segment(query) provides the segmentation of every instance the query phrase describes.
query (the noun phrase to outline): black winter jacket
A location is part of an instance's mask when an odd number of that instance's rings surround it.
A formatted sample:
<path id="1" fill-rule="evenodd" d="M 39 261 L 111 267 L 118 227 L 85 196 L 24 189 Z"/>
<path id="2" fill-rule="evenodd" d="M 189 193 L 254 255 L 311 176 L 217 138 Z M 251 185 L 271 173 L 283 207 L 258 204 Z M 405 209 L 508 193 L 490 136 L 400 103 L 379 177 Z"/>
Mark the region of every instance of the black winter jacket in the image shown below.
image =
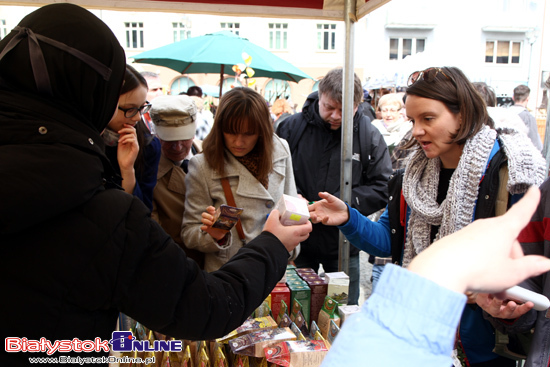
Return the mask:
<path id="1" fill-rule="evenodd" d="M 318 112 L 319 104 L 318 93 L 314 92 L 308 96 L 301 113 L 296 114 L 281 122 L 276 133 L 290 143 L 295 179 L 298 192 L 309 201 L 319 200 L 318 192 L 326 191 L 338 197 L 340 196 L 341 155 L 341 129 L 331 130 L 330 125 L 322 120 Z M 353 119 L 352 192 L 350 205 L 365 215 L 369 215 L 385 207 L 387 202 L 387 181 L 392 172 L 390 157 L 384 139 L 380 133 L 363 113 L 360 105 Z M 312 256 L 323 259 L 333 259 L 338 257 L 338 245 L 339 229 L 315 223 L 309 238 L 301 246 L 301 256 Z M 363 124 L 370 139 L 370 149 L 368 163 L 364 163 L 365 157 L 361 157 L 361 147 L 359 133 L 359 124 Z M 297 126 L 303 123 L 307 123 L 296 145 L 291 143 L 294 136 L 298 131 Z M 360 250 L 350 245 L 351 255 L 357 255 Z"/>
<path id="2" fill-rule="evenodd" d="M 51 341 L 77 338 L 81 340 L 110 339 L 119 312 L 125 313 L 151 329 L 179 338 L 196 339 L 209 339 L 222 336 L 239 326 L 266 297 L 283 275 L 289 253 L 276 237 L 266 232 L 245 246 L 221 270 L 211 273 L 203 272 L 165 232 L 148 215 L 149 211 L 140 200 L 118 189 L 104 189 L 103 184 L 110 176 L 101 138 L 98 133 L 75 122 L 71 125 L 71 117 L 35 100 L 33 107 L 44 114 L 29 114 L 22 108 L 10 111 L 6 102 L 0 112 L 0 170 L 2 174 L 0 216 L 0 289 L 3 295 L 0 310 L 0 339 L 14 337 L 38 340 L 43 337 Z M 0 354 L 0 366 L 26 366 L 37 353 L 5 353 Z M 11 96 L 0 93 L 4 102 Z M 66 126 L 80 126 L 79 131 Z M 95 353 L 86 353 L 85 357 L 92 357 Z M 11 101 L 17 105 L 17 97 Z"/>

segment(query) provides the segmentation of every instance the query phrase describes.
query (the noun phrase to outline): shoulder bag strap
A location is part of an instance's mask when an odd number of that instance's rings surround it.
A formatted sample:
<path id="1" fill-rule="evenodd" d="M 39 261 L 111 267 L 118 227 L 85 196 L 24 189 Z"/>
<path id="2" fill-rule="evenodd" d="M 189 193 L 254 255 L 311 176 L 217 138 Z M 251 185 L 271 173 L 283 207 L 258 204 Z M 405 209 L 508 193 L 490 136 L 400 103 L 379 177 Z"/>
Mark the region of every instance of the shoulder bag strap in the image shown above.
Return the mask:
<path id="1" fill-rule="evenodd" d="M 227 202 L 230 206 L 236 207 L 236 206 L 235 202 L 228 179 L 224 177 L 225 178 L 221 178 L 221 181 Z M 244 232 L 242 228 L 242 225 L 240 220 L 240 218 L 236 224 L 236 228 L 240 239 L 244 242 L 245 240 Z"/>

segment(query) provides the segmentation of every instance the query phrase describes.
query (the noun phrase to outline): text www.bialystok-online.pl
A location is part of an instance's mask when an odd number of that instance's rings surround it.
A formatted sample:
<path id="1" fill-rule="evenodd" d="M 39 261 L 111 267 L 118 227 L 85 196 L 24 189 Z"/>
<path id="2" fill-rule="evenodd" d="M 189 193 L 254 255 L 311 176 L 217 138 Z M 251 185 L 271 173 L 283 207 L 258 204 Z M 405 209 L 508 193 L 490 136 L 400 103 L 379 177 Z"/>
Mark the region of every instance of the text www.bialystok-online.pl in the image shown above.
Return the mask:
<path id="1" fill-rule="evenodd" d="M 126 363 L 151 365 L 155 363 L 155 356 L 145 358 L 124 356 L 122 357 L 113 356 L 93 357 L 86 357 L 60 356 L 58 357 L 29 357 L 30 364 L 76 364 L 81 365 L 115 363 Z"/>

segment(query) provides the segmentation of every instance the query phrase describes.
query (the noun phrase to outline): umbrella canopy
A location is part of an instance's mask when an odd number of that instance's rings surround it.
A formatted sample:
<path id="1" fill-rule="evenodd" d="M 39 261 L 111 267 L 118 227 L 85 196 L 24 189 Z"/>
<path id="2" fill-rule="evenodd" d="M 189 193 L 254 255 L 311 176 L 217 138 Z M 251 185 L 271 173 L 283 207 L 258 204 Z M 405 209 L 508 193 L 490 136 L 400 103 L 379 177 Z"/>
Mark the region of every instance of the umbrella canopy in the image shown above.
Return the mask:
<path id="1" fill-rule="evenodd" d="M 247 54 L 252 58 L 249 67 L 255 71 L 254 77 L 266 77 L 297 82 L 305 78 L 314 79 L 296 67 L 265 49 L 256 45 L 244 38 L 239 37 L 228 30 L 187 39 L 138 54 L 133 58 L 136 63 L 145 63 L 167 67 L 183 74 L 202 73 L 220 73 L 223 81 L 223 73 L 233 73 L 232 66 L 239 64 L 244 64 L 243 53 Z"/>

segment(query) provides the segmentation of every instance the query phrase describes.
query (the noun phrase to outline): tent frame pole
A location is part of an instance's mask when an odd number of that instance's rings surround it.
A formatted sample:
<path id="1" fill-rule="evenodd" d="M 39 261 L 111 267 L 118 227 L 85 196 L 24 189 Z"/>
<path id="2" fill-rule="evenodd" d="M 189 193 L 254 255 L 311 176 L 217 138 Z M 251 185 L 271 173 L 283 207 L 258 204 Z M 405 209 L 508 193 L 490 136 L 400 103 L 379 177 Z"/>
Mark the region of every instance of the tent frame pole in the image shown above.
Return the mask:
<path id="1" fill-rule="evenodd" d="M 345 0 L 344 18 L 345 24 L 345 44 L 343 76 L 342 129 L 341 160 L 340 197 L 345 203 L 351 203 L 352 163 L 353 122 L 354 112 L 354 25 L 356 10 L 356 4 L 354 0 Z M 339 270 L 344 272 L 349 275 L 349 248 L 350 244 L 340 231 L 339 240 Z"/>

